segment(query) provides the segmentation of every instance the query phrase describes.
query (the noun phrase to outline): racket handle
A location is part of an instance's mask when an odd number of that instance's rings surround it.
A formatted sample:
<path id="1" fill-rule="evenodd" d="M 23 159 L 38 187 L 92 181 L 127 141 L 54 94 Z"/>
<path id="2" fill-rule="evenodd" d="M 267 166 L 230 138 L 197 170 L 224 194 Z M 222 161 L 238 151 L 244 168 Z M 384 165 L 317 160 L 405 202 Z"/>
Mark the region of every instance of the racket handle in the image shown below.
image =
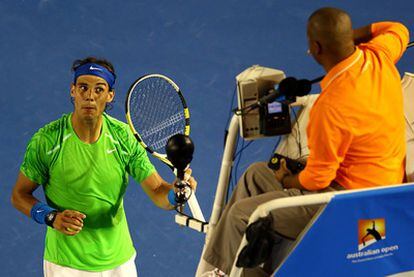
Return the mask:
<path id="1" fill-rule="evenodd" d="M 197 200 L 195 193 L 194 191 L 187 202 L 189 206 L 189 207 L 194 218 L 195 218 L 203 222 L 205 222 L 205 219 L 202 212 Z"/>

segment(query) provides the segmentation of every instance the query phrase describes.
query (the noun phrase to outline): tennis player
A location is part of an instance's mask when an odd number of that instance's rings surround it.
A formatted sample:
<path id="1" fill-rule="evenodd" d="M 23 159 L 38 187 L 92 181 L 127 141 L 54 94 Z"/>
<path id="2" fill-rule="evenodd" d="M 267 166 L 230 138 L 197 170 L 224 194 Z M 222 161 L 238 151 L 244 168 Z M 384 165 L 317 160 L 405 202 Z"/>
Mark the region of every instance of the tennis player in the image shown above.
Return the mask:
<path id="1" fill-rule="evenodd" d="M 38 223 L 47 225 L 44 258 L 44 276 L 98 276 L 97 273 L 107 276 L 137 276 L 134 260 L 136 253 L 130 235 L 123 205 L 123 197 L 128 184 L 128 175 L 132 176 L 143 188 L 155 205 L 166 210 L 174 209 L 173 186 L 161 178 L 148 158 L 146 152 L 133 136 L 127 124 L 121 122 L 105 113 L 106 106 L 111 103 L 115 95 L 114 86 L 116 78 L 114 68 L 110 62 L 92 57 L 73 62 L 74 79 L 70 91 L 74 106 L 73 112 L 65 115 L 39 129 L 29 142 L 11 198 L 12 204 L 20 211 Z M 39 202 L 32 194 L 42 184 L 45 193 L 46 203 Z M 189 181 L 192 188 L 196 188 L 196 181 L 191 177 Z"/>

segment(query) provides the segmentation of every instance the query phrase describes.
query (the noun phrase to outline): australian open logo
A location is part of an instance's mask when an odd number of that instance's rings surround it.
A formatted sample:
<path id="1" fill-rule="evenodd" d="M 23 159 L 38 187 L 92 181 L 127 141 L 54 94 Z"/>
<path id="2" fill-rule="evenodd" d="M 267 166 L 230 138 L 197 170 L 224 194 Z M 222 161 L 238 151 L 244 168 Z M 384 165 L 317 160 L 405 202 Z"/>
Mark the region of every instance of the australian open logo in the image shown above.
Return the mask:
<path id="1" fill-rule="evenodd" d="M 383 218 L 376 219 L 363 219 L 358 221 L 358 250 L 360 251 L 365 248 L 377 242 L 386 238 L 385 219 Z"/>
<path id="2" fill-rule="evenodd" d="M 399 251 L 399 245 L 394 245 L 390 246 L 386 243 L 382 242 L 386 239 L 386 226 L 384 218 L 377 218 L 373 219 L 362 219 L 358 220 L 358 252 L 352 253 L 348 253 L 345 257 L 353 263 L 365 262 L 376 259 L 380 259 L 394 255 L 395 251 Z M 373 246 L 368 249 L 364 249 L 371 246 Z"/>

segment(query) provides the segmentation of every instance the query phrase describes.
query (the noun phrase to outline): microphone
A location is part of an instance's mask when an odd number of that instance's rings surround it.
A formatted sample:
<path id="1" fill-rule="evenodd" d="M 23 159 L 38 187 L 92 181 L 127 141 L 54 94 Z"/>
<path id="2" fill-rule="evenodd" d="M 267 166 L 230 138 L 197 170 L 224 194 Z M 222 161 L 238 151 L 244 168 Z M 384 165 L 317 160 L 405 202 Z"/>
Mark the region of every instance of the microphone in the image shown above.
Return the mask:
<path id="1" fill-rule="evenodd" d="M 235 109 L 232 111 L 239 115 L 257 108 L 269 103 L 274 102 L 277 98 L 281 96 L 285 96 L 285 100 L 280 102 L 286 102 L 291 103 L 296 101 L 296 96 L 302 96 L 307 95 L 311 91 L 311 87 L 314 80 L 310 81 L 305 79 L 298 80 L 293 77 L 288 77 L 284 79 L 279 83 L 278 89 L 270 89 L 266 95 L 258 99 L 258 101 L 248 106 L 241 109 Z"/>
<path id="2" fill-rule="evenodd" d="M 175 200 L 181 213 L 183 210 L 183 205 L 187 202 L 190 197 L 192 193 L 191 187 L 189 185 L 184 179 L 185 175 L 185 170 L 188 166 L 192 160 L 194 151 L 194 144 L 189 136 L 180 133 L 176 134 L 169 138 L 165 147 L 168 160 L 169 160 L 177 171 L 177 176 L 178 180 L 175 184 Z"/>
<path id="3" fill-rule="evenodd" d="M 298 89 L 296 93 L 296 96 L 304 96 L 310 93 L 310 92 L 312 88 L 312 81 L 310 81 L 306 79 L 300 79 L 302 80 L 298 80 Z"/>
<path id="4" fill-rule="evenodd" d="M 296 92 L 299 88 L 300 87 L 304 87 L 304 83 L 299 85 L 298 80 L 297 80 L 293 77 L 289 77 L 284 79 L 279 83 L 278 89 L 270 89 L 266 95 L 260 98 L 257 102 L 250 106 L 252 110 L 253 109 L 259 107 L 272 102 L 276 100 L 279 96 L 284 95 L 288 97 L 289 95 L 295 96 Z"/>
<path id="5" fill-rule="evenodd" d="M 260 107 L 268 103 L 270 103 L 274 101 L 281 95 L 278 90 L 274 89 L 270 89 L 267 94 L 259 99 L 258 100 L 258 101 L 252 104 L 241 109 L 236 108 L 232 111 L 237 115 L 241 115 L 259 107 Z"/>
<path id="6" fill-rule="evenodd" d="M 294 96 L 298 88 L 298 81 L 296 78 L 292 77 L 288 77 L 284 79 L 279 83 L 278 91 L 279 89 L 280 93 L 281 94 L 287 96 Z"/>
<path id="7" fill-rule="evenodd" d="M 280 92 L 280 94 L 285 96 L 286 100 L 290 102 L 294 102 L 296 99 L 296 92 L 298 89 L 298 81 L 296 78 L 292 77 L 287 77 L 281 81 L 278 88 Z"/>
<path id="8" fill-rule="evenodd" d="M 268 92 L 268 94 L 262 97 L 254 104 L 252 104 L 256 107 L 262 106 L 262 105 L 273 102 L 274 101 L 280 96 L 280 92 L 278 90 L 274 89 L 270 89 Z"/>
<path id="9" fill-rule="evenodd" d="M 288 77 L 281 81 L 279 85 L 279 90 L 281 95 L 284 95 L 289 102 L 295 102 L 297 96 L 304 96 L 308 94 L 311 90 L 312 81 L 311 81 L 304 79 L 297 80 L 296 78 L 292 77 Z"/>
<path id="10" fill-rule="evenodd" d="M 177 170 L 177 177 L 182 180 L 184 179 L 184 172 L 185 170 L 192 160 L 194 151 L 194 144 L 189 136 L 184 135 L 179 133 L 174 135 L 168 139 L 165 149 L 166 149 L 167 158 Z"/>

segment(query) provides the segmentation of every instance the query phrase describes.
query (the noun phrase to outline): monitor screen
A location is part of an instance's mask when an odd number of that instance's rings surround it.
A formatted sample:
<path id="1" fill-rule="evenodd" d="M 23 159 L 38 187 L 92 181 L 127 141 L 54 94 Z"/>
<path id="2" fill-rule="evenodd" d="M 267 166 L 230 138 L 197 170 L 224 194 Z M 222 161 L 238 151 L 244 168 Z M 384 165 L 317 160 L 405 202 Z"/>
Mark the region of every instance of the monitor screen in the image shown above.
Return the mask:
<path id="1" fill-rule="evenodd" d="M 276 102 L 269 103 L 267 104 L 268 112 L 269 114 L 280 113 L 282 112 L 282 103 L 278 102 L 274 101 Z"/>

